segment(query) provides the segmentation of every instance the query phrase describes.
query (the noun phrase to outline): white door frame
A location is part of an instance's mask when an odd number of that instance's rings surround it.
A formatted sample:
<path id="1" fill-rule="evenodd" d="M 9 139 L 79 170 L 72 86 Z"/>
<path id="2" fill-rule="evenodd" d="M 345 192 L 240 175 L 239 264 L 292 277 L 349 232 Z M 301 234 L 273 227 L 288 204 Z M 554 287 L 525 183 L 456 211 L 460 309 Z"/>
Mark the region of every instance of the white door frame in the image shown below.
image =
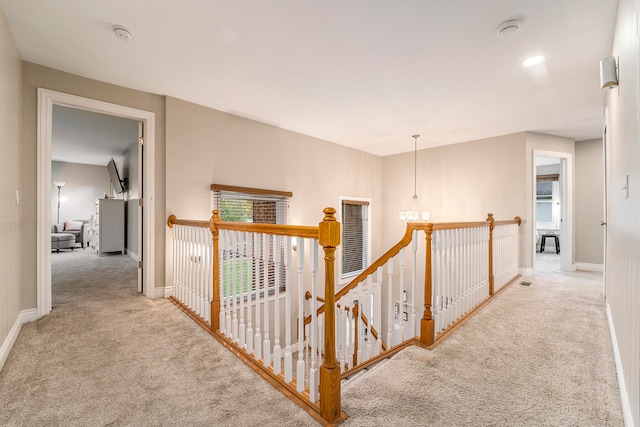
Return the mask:
<path id="1" fill-rule="evenodd" d="M 574 221 L 573 212 L 573 196 L 574 182 L 573 156 L 571 153 L 540 150 L 534 149 L 532 158 L 533 164 L 532 171 L 533 195 L 534 201 L 532 204 L 531 220 L 532 252 L 532 266 L 535 273 L 536 245 L 536 211 L 535 207 L 536 187 L 536 158 L 540 156 L 560 159 L 562 175 L 563 179 L 561 183 L 561 212 L 560 235 L 561 236 L 560 267 L 561 271 L 575 271 L 575 265 L 573 262 L 573 228 Z"/>
<path id="2" fill-rule="evenodd" d="M 145 268 L 144 281 L 144 296 L 154 297 L 155 245 L 155 237 L 153 231 L 155 227 L 155 113 L 45 89 L 38 87 L 37 138 L 37 304 L 37 318 L 50 314 L 52 306 L 51 277 L 51 238 L 50 234 L 51 210 L 51 155 L 52 133 L 52 112 L 54 104 L 132 119 L 144 122 L 146 135 L 144 147 L 145 158 L 144 179 L 144 239 L 143 248 Z"/>

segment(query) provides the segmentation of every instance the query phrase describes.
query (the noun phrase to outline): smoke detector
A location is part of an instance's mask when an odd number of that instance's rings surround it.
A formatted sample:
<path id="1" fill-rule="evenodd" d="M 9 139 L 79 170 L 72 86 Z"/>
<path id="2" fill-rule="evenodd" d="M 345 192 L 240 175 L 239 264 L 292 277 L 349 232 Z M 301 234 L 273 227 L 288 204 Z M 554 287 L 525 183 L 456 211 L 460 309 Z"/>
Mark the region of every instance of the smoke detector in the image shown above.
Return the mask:
<path id="1" fill-rule="evenodd" d="M 129 42 L 133 37 L 133 35 L 131 31 L 130 31 L 126 28 L 122 26 L 114 26 L 113 29 L 114 34 L 121 40 Z"/>
<path id="2" fill-rule="evenodd" d="M 508 20 L 503 22 L 497 27 L 496 32 L 499 37 L 504 38 L 508 38 L 512 36 L 518 32 L 522 24 L 521 20 L 517 19 Z"/>

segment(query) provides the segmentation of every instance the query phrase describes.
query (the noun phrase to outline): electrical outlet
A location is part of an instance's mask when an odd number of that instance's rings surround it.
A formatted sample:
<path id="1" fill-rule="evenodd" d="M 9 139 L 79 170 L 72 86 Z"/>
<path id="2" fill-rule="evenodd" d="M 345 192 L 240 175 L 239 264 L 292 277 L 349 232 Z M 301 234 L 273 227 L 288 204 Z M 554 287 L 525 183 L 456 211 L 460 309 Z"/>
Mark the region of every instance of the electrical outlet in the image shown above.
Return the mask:
<path id="1" fill-rule="evenodd" d="M 393 309 L 393 313 L 394 315 L 398 315 L 399 314 L 400 306 L 398 302 L 395 302 L 394 305 Z"/>

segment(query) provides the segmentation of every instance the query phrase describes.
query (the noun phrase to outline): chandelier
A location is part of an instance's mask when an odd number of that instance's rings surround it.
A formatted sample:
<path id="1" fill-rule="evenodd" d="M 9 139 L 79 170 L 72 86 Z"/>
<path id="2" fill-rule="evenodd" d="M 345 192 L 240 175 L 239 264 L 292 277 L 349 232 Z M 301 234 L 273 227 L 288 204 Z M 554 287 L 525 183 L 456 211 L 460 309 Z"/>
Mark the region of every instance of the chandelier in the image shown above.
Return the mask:
<path id="1" fill-rule="evenodd" d="M 399 212 L 399 217 L 403 223 L 410 222 L 426 222 L 430 216 L 430 212 L 426 211 L 419 212 L 418 207 L 417 184 L 417 139 L 421 136 L 417 134 L 412 136 L 414 139 L 414 188 L 413 203 L 412 210 L 404 211 Z"/>

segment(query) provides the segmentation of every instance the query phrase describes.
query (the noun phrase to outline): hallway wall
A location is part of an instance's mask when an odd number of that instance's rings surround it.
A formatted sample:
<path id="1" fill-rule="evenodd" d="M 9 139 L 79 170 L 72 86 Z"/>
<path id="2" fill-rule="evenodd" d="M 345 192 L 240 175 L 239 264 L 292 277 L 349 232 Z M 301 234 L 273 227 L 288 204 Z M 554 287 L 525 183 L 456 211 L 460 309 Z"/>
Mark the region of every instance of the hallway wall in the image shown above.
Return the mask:
<path id="1" fill-rule="evenodd" d="M 0 370 L 4 364 L 8 353 L 20 329 L 21 321 L 20 315 L 21 307 L 21 285 L 23 278 L 21 267 L 22 259 L 20 255 L 25 225 L 22 214 L 24 205 L 16 203 L 17 191 L 20 197 L 24 196 L 20 173 L 21 122 L 21 64 L 15 43 L 4 13 L 0 8 L 0 141 L 2 141 L 2 155 L 0 155 L 0 213 Z"/>
<path id="2" fill-rule="evenodd" d="M 621 386 L 621 396 L 627 425 L 640 426 L 640 264 L 640 154 L 640 85 L 638 81 L 640 74 L 640 42 L 638 17 L 640 13 L 640 0 L 619 0 L 616 27 L 612 52 L 619 64 L 619 86 L 615 89 L 604 91 L 608 125 L 608 179 L 607 183 L 608 205 L 607 245 L 605 279 L 606 294 L 614 345 L 618 358 L 618 375 Z M 628 182 L 628 191 L 623 190 Z"/>

